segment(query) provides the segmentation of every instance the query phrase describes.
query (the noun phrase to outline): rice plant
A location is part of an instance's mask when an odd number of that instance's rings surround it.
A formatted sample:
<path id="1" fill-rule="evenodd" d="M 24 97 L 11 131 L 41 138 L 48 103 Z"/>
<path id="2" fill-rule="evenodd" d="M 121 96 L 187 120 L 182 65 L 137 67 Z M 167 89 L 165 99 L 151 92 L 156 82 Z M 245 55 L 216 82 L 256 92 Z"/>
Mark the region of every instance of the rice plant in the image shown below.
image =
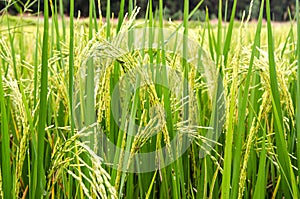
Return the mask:
<path id="1" fill-rule="evenodd" d="M 164 1 L 160 0 L 156 11 L 152 0 L 148 1 L 144 19 L 137 19 L 140 8 L 136 6 L 136 1 L 129 0 L 127 9 L 125 0 L 121 0 L 117 21 L 111 11 L 111 3 L 107 0 L 105 18 L 102 17 L 100 1 L 89 0 L 89 18 L 83 19 L 74 15 L 75 0 L 70 1 L 70 18 L 63 15 L 64 0 L 52 1 L 44 0 L 43 13 L 31 13 L 33 17 L 27 17 L 22 12 L 17 16 L 9 16 L 8 7 L 16 5 L 17 1 L 8 1 L 0 17 L 0 111 L 0 198 L 198 198 L 299 198 L 299 184 L 300 146 L 297 140 L 300 135 L 300 87 L 299 78 L 300 42 L 299 1 L 295 1 L 296 6 L 295 15 L 290 14 L 290 21 L 286 23 L 273 23 L 271 19 L 270 0 L 261 0 L 258 22 L 249 21 L 254 0 L 250 4 L 250 12 L 240 22 L 235 21 L 237 0 L 233 1 L 229 23 L 225 22 L 229 10 L 227 5 L 224 12 L 220 0 L 217 24 L 210 21 L 208 9 L 205 22 L 191 22 L 191 18 L 203 4 L 203 0 L 191 9 L 189 0 L 183 0 L 183 21 L 164 20 Z M 33 3 L 28 0 L 20 10 L 29 12 Z"/>

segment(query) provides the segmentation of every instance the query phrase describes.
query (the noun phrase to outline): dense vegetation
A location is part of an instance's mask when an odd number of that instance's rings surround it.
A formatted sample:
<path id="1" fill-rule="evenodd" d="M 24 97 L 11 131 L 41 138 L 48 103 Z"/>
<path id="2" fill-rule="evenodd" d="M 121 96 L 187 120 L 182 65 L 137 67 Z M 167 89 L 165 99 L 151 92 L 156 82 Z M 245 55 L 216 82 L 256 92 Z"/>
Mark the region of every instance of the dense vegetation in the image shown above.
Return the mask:
<path id="1" fill-rule="evenodd" d="M 111 4 L 106 5 L 107 13 L 102 13 L 106 20 L 98 20 L 94 3 L 89 4 L 89 19 L 78 19 L 74 18 L 75 1 L 70 1 L 70 18 L 66 17 L 60 8 L 65 7 L 63 0 L 51 5 L 45 0 L 43 17 L 31 17 L 27 15 L 11 16 L 6 6 L 0 20 L 0 198 L 168 198 L 299 198 L 300 174 L 300 127 L 300 22 L 298 0 L 295 18 L 284 24 L 271 23 L 270 0 L 262 0 L 259 5 L 259 17 L 257 22 L 250 22 L 251 15 L 245 14 L 240 22 L 235 21 L 237 0 L 232 3 L 229 23 L 223 23 L 224 15 L 222 1 L 219 2 L 217 23 L 211 23 L 208 11 L 204 22 L 193 22 L 189 20 L 203 4 L 199 2 L 191 7 L 190 1 L 184 0 L 183 22 L 164 21 L 164 3 L 160 0 L 155 11 L 153 1 L 148 1 L 144 19 L 136 19 L 139 11 L 132 0 L 128 2 L 128 16 L 125 12 L 125 0 L 121 0 L 118 20 L 111 20 Z M 263 21 L 264 12 L 267 20 Z M 32 6 L 26 3 L 25 8 Z"/>
<path id="2" fill-rule="evenodd" d="M 289 20 L 288 11 L 289 13 L 289 9 L 293 15 L 295 11 L 295 0 L 272 0 L 270 3 L 271 13 L 272 20 L 283 21 Z M 165 19 L 171 18 L 174 19 L 183 19 L 183 0 L 176 1 L 172 0 L 165 0 L 163 3 L 164 11 L 164 15 Z M 205 11 L 207 7 L 210 14 L 211 19 L 217 18 L 218 10 L 219 0 L 204 0 L 203 3 L 195 14 L 190 19 L 197 20 L 205 20 Z M 13 0 L 14 4 L 9 10 L 12 13 L 16 14 L 19 12 L 24 11 L 24 4 L 29 3 L 27 2 L 33 3 L 31 7 L 32 11 L 36 13 L 38 9 L 37 2 L 36 0 Z M 85 0 L 74 0 L 74 6 L 75 16 L 77 16 L 79 10 L 82 17 L 87 17 L 89 14 L 89 1 Z M 237 3 L 235 18 L 241 19 L 243 11 L 249 12 L 250 4 L 251 0 L 239 0 Z M 136 0 L 136 5 L 142 8 L 137 16 L 144 18 L 148 0 Z M 233 2 L 233 0 L 223 0 L 222 3 L 223 10 L 222 11 L 224 17 L 226 10 L 226 6 L 228 8 L 227 13 L 227 20 L 229 19 Z M 117 17 L 119 13 L 120 4 L 120 0 L 110 0 L 111 9 L 110 10 Z M 251 18 L 256 19 L 258 18 L 259 10 L 260 0 L 254 0 L 253 2 L 252 13 Z M 70 11 L 70 0 L 63 0 L 63 9 L 65 14 L 69 15 Z M 102 13 L 106 13 L 106 9 L 108 0 L 100 0 L 102 1 L 95 0 L 96 6 L 97 7 L 99 1 L 101 5 L 101 9 Z M 198 4 L 199 0 L 189 0 L 190 7 L 190 11 Z M 158 9 L 158 4 L 159 0 L 153 0 L 153 8 L 154 10 Z M 129 1 L 125 1 L 125 12 L 129 11 L 128 8 Z M 5 1 L 0 1 L 0 11 L 5 5 Z M 43 0 L 41 0 L 41 10 L 43 10 Z M 58 0 L 53 0 L 53 3 L 58 3 Z"/>

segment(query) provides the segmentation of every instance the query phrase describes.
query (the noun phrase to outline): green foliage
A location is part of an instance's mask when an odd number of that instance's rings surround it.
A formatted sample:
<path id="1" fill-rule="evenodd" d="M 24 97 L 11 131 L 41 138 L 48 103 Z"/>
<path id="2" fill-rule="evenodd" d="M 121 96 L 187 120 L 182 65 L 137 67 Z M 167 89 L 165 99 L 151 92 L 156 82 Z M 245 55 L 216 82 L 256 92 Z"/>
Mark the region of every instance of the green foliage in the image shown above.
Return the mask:
<path id="1" fill-rule="evenodd" d="M 102 2 L 102 8 L 106 8 L 106 20 L 97 20 L 97 1 L 89 0 L 88 19 L 76 20 L 76 7 L 83 5 L 83 1 L 60 1 L 55 4 L 37 4 L 44 7 L 44 18 L 25 18 L 21 8 L 19 17 L 10 17 L 6 6 L 0 21 L 0 198 L 184 198 L 299 198 L 300 156 L 300 144 L 296 141 L 300 136 L 300 74 L 299 70 L 300 52 L 300 31 L 299 8 L 290 11 L 296 14 L 297 23 L 272 24 L 272 19 L 278 19 L 271 13 L 281 5 L 276 1 L 249 1 L 202 1 L 186 0 L 178 2 L 164 1 L 116 1 Z M 152 163 L 157 161 L 156 169 L 143 173 L 128 172 L 132 167 L 138 171 L 141 167 L 135 154 L 158 151 Z M 186 152 L 175 159 L 169 143 L 182 129 L 184 134 L 176 145 L 180 147 L 187 137 L 192 140 Z M 253 17 L 259 17 L 258 22 L 234 21 L 242 8 L 252 9 Z M 223 132 L 217 140 L 206 134 L 212 129 L 219 129 Z M 107 140 L 122 150 L 112 152 L 112 156 L 105 156 L 110 149 Z M 145 16 L 144 20 L 136 18 L 138 10 L 134 7 L 140 3 L 144 5 L 141 16 Z M 218 24 L 211 23 L 208 12 L 218 15 Z M 61 7 L 72 10 L 70 18 L 64 17 Z M 100 129 L 103 137 L 93 139 L 95 129 Z M 18 1 L 17 8 L 35 6 Z M 169 17 L 184 20 L 177 22 L 164 21 Z M 119 14 L 117 21 L 110 19 L 115 11 Z M 134 27 L 147 27 L 141 32 L 134 32 Z M 165 167 L 160 167 L 168 159 L 174 160 Z M 225 109 L 220 116 L 213 111 Z M 192 19 L 205 21 L 200 23 L 188 21 Z M 262 23 L 264 14 L 267 18 L 267 24 Z M 172 31 L 170 35 L 164 31 L 166 27 Z M 201 11 L 205 5 L 209 8 L 207 12 Z M 182 57 L 172 51 L 177 48 Z M 168 149 L 164 153 L 158 150 L 164 147 Z M 142 48 L 134 49 L 137 42 Z M 283 20 L 285 10 L 281 9 Z M 125 19 L 127 9 L 130 15 Z M 285 5 L 291 1 L 281 1 Z M 141 66 L 147 66 L 144 72 Z M 223 18 L 230 23 L 223 23 Z M 173 42 L 170 50 L 169 41 Z M 193 44 L 200 48 L 192 48 Z M 218 121 L 225 121 L 224 125 Z"/>

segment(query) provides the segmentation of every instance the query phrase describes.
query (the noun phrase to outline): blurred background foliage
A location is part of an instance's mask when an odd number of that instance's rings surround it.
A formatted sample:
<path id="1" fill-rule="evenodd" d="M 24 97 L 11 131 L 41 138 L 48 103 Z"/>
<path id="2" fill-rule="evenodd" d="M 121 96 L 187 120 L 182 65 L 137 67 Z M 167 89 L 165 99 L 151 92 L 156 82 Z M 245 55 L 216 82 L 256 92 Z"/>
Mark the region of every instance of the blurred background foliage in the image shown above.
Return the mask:
<path id="1" fill-rule="evenodd" d="M 289 20 L 289 10 L 292 16 L 295 11 L 295 0 L 271 0 L 271 11 L 273 20 L 280 21 L 284 21 Z M 183 17 L 183 0 L 164 0 L 164 15 L 166 19 L 171 18 L 175 20 L 181 20 Z M 207 7 L 209 13 L 210 19 L 215 19 L 217 15 L 218 11 L 219 0 L 204 0 L 202 5 L 193 17 L 192 20 L 199 20 L 203 21 L 205 18 L 205 12 Z M 38 9 L 37 2 L 38 0 L 11 0 L 15 2 L 10 6 L 8 10 L 11 14 L 16 15 L 20 12 L 24 11 L 23 9 L 25 4 L 29 2 L 33 3 L 31 7 L 31 13 L 36 13 Z M 81 17 L 87 17 L 89 9 L 89 0 L 75 0 L 75 16 L 78 16 L 79 12 Z M 250 5 L 251 0 L 239 0 L 237 4 L 237 11 L 236 18 L 241 19 L 244 11 L 247 17 L 249 11 Z M 231 8 L 234 0 L 222 0 L 223 8 L 222 6 L 223 17 L 226 13 L 227 21 L 231 12 Z M 148 1 L 149 0 L 136 0 L 136 6 L 141 7 L 139 17 L 143 17 L 145 13 Z M 120 0 L 111 0 L 111 10 L 114 17 L 117 17 L 118 15 L 120 4 Z M 254 0 L 252 8 L 252 19 L 257 19 L 259 11 L 260 0 Z M 69 7 L 70 0 L 63 0 L 64 6 L 64 14 L 69 15 Z M 106 13 L 107 0 L 101 0 L 101 12 Z M 0 0 L 0 9 L 3 14 L 4 8 L 7 3 L 7 0 Z M 190 0 L 190 9 L 193 9 L 200 0 Z M 158 6 L 158 0 L 153 0 L 153 4 L 156 9 Z M 40 0 L 41 8 L 43 8 L 43 0 Z M 53 3 L 58 3 L 58 0 L 52 0 Z M 98 0 L 95 0 L 96 5 L 98 6 Z M 125 2 L 128 3 L 128 0 Z M 99 11 L 97 14 L 99 15 Z"/>

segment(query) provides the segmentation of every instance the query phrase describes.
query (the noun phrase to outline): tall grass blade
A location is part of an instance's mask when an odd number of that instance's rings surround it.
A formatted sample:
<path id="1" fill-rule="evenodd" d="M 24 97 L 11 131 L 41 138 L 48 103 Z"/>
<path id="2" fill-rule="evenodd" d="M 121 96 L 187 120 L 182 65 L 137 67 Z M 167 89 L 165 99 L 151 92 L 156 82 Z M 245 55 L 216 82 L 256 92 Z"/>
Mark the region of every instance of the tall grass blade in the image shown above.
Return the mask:
<path id="1" fill-rule="evenodd" d="M 253 72 L 254 59 L 255 57 L 259 58 L 259 51 L 257 50 L 260 46 L 260 41 L 262 25 L 262 20 L 264 7 L 264 0 L 262 0 L 261 5 L 259 18 L 258 22 L 255 36 L 250 59 L 249 66 L 247 73 L 243 95 L 239 100 L 238 112 L 238 116 L 239 116 L 236 133 L 236 141 L 234 153 L 233 164 L 232 188 L 232 197 L 237 199 L 238 193 L 240 170 L 240 164 L 242 152 L 242 147 L 244 138 L 246 113 L 247 104 L 250 85 Z"/>
<path id="2" fill-rule="evenodd" d="M 29 184 L 30 189 L 29 193 L 29 197 L 33 198 L 35 195 L 36 188 L 37 184 L 37 170 L 38 172 L 37 165 L 37 161 L 38 163 L 37 157 L 38 157 L 37 153 L 38 149 L 37 140 L 37 136 L 32 136 L 32 148 L 31 146 L 32 152 L 32 156 L 31 160 L 33 164 L 31 168 L 32 168 L 30 173 Z M 39 53 L 38 48 L 39 50 L 39 42 L 40 32 L 39 27 L 40 29 L 40 23 L 39 18 L 38 18 L 36 31 L 35 47 L 34 62 L 34 84 L 33 99 L 33 103 L 34 107 L 36 107 L 38 103 L 37 95 L 39 91 L 38 86 L 38 77 Z M 34 124 L 36 120 L 37 122 L 38 114 L 34 114 Z M 38 12 L 40 11 L 40 1 L 38 1 Z M 38 17 L 39 17 L 40 14 L 38 13 Z M 34 132 L 33 130 L 32 133 Z"/>
<path id="3" fill-rule="evenodd" d="M 93 15 L 94 5 L 93 7 L 94 3 L 94 0 L 89 0 L 89 40 L 91 40 L 93 36 Z"/>
<path id="4" fill-rule="evenodd" d="M 278 153 L 278 157 L 283 178 L 282 183 L 282 187 L 284 191 L 285 197 L 290 198 L 288 197 L 298 198 L 298 189 L 296 183 L 295 177 L 293 171 L 291 161 L 289 157 L 289 154 L 287 150 L 287 146 L 284 133 L 285 133 L 284 129 L 283 118 L 280 99 L 277 76 L 275 59 L 274 52 L 274 46 L 272 28 L 271 23 L 270 4 L 270 0 L 267 0 L 266 8 L 267 18 L 268 40 L 269 69 L 270 76 L 271 96 L 274 119 L 275 131 L 276 144 Z"/>
<path id="5" fill-rule="evenodd" d="M 41 78 L 40 97 L 39 118 L 37 132 L 38 141 L 37 174 L 37 178 L 36 198 L 41 198 L 44 194 L 44 192 L 46 181 L 44 165 L 44 154 L 45 146 L 44 141 L 45 137 L 45 133 L 47 110 L 47 105 L 48 83 L 48 57 L 49 27 L 49 23 L 48 0 L 44 0 L 44 29 L 43 38 L 42 59 Z"/>
<path id="6" fill-rule="evenodd" d="M 119 100 L 118 102 L 117 100 L 115 104 L 111 105 L 110 110 L 110 133 L 109 138 L 112 142 L 116 143 L 118 147 L 121 147 L 121 145 L 126 136 L 122 130 L 119 130 L 119 128 L 113 116 L 113 112 L 120 114 L 120 109 L 121 109 Z M 114 89 L 116 89 L 117 97 L 119 94 L 118 88 L 115 88 L 119 80 L 120 72 L 120 66 L 119 62 L 115 62 L 113 71 L 112 76 L 110 80 L 110 94 L 112 97 L 112 93 Z M 120 5 L 120 9 L 118 18 L 118 22 L 116 30 L 117 35 L 120 32 L 121 26 L 123 22 L 124 18 L 125 0 L 121 0 Z M 116 171 L 118 170 L 113 169 L 111 175 L 112 184 L 114 185 L 117 191 L 119 191 L 119 190 L 121 171 Z M 120 154 L 116 154 L 114 158 L 114 162 L 118 162 L 118 159 Z"/>
<path id="7" fill-rule="evenodd" d="M 300 140 L 300 99 L 299 101 L 300 97 L 300 18 L 299 13 L 300 15 L 299 8 L 299 0 L 296 0 L 296 10 L 297 28 L 297 84 L 296 103 L 296 123 L 297 139 Z M 298 140 L 297 145 L 297 155 L 298 167 L 299 169 L 300 167 L 300 143 Z M 298 168 L 298 178 L 300 177 L 300 171 Z"/>
<path id="8" fill-rule="evenodd" d="M 231 190 L 232 157 L 233 153 L 232 149 L 233 137 L 234 132 L 235 128 L 234 120 L 235 120 L 234 114 L 235 108 L 235 100 L 237 92 L 237 84 L 238 70 L 239 64 L 238 62 L 233 66 L 232 83 L 230 89 L 230 93 L 229 112 L 227 116 L 227 126 L 225 143 L 224 160 L 224 168 L 222 182 L 222 198 L 225 199 L 229 199 Z M 230 23 L 226 37 L 223 53 L 225 53 L 224 56 L 224 61 L 226 67 L 226 58 L 228 52 L 232 34 L 233 22 L 235 13 L 232 13 Z M 235 10 L 236 2 L 236 0 L 234 2 L 233 10 Z M 220 67 L 221 74 L 220 74 L 222 77 L 222 71 Z"/>
<path id="9" fill-rule="evenodd" d="M 0 78 L 1 76 L 0 85 L 0 97 L 1 117 L 1 139 L 2 137 L 1 146 L 1 167 L 2 181 L 1 186 L 2 184 L 3 198 L 5 199 L 9 199 L 13 197 L 12 194 L 12 179 L 11 174 L 12 176 L 11 169 L 11 157 L 10 142 L 8 126 L 9 121 L 8 121 L 5 96 L 4 95 L 2 75 L 2 68 L 0 68 Z"/>
<path id="10" fill-rule="evenodd" d="M 265 195 L 266 189 L 266 175 L 265 171 L 266 167 L 266 151 L 265 140 L 266 142 L 265 135 L 265 130 L 262 131 L 264 131 L 263 133 L 262 146 L 262 150 L 260 154 L 259 164 L 259 168 L 258 173 L 257 180 L 254 191 L 253 198 L 262 199 L 263 199 L 267 196 Z"/>
<path id="11" fill-rule="evenodd" d="M 66 41 L 66 25 L 65 21 L 64 8 L 63 0 L 59 0 L 59 8 L 60 14 L 62 25 L 63 37 L 63 41 Z"/>
<path id="12" fill-rule="evenodd" d="M 223 52 L 224 58 L 224 63 L 226 64 L 224 64 L 226 67 L 228 55 L 229 49 L 230 51 L 231 41 L 232 35 L 234 22 L 236 10 L 237 2 L 237 0 L 234 0 L 231 14 L 228 30 L 227 32 L 225 41 L 224 46 Z"/>
<path id="13" fill-rule="evenodd" d="M 69 78 L 68 76 L 69 82 L 69 101 L 70 117 L 71 135 L 72 133 L 73 135 L 75 126 L 74 125 L 74 117 L 72 109 L 73 105 L 73 101 L 74 77 L 74 0 L 70 0 L 70 29 L 69 48 Z"/>
<path id="14" fill-rule="evenodd" d="M 125 0 L 121 0 L 120 3 L 120 9 L 118 17 L 118 22 L 116 32 L 118 33 L 120 31 L 122 23 L 123 23 L 124 18 L 125 14 L 124 9 L 125 11 Z"/>
<path id="15" fill-rule="evenodd" d="M 222 39 L 222 0 L 219 0 L 218 15 L 218 19 L 217 36 L 217 43 L 216 47 L 217 59 L 217 63 L 218 65 L 221 58 L 222 48 L 223 44 Z"/>

